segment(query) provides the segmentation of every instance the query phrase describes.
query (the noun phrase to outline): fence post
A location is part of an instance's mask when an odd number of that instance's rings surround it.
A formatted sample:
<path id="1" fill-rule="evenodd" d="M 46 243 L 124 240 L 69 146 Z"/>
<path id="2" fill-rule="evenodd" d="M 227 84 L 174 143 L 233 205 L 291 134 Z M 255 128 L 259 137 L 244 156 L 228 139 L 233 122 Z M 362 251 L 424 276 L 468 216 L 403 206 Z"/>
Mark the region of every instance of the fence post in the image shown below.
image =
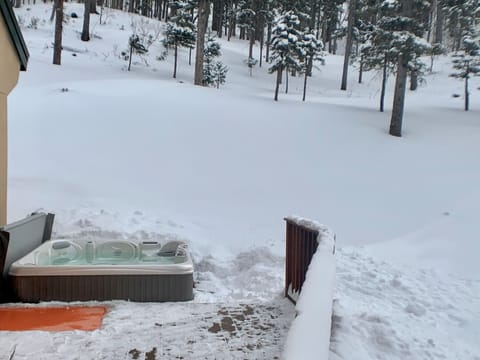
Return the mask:
<path id="1" fill-rule="evenodd" d="M 307 270 L 313 256 L 317 249 L 318 245 L 317 239 L 319 232 L 298 224 L 288 218 L 285 218 L 286 224 L 286 262 L 285 285 L 285 296 L 295 304 L 305 280 Z"/>

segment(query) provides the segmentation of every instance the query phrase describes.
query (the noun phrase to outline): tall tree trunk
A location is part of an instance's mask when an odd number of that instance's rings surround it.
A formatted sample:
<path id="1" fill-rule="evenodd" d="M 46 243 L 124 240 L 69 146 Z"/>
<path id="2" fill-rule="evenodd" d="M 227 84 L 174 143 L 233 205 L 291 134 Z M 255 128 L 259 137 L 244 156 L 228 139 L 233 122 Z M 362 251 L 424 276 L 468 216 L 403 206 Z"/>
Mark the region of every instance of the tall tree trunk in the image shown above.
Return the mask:
<path id="1" fill-rule="evenodd" d="M 427 26 L 426 25 L 427 30 L 426 41 L 430 43 L 433 38 L 432 34 L 432 30 L 434 22 L 434 20 L 433 3 L 431 7 L 430 5 L 430 11 L 428 15 Z"/>
<path id="2" fill-rule="evenodd" d="M 259 63 L 259 67 L 262 67 L 263 54 L 264 40 L 264 29 L 262 29 L 262 34 L 260 40 L 260 46 Z"/>
<path id="3" fill-rule="evenodd" d="M 177 44 L 175 44 L 174 51 L 174 67 L 173 78 L 176 78 L 177 70 L 177 66 L 178 52 L 178 48 Z"/>
<path id="4" fill-rule="evenodd" d="M 355 0 L 350 0 L 349 9 L 348 19 L 347 32 L 347 37 L 345 51 L 343 69 L 341 86 L 341 90 L 347 90 L 347 86 L 348 70 L 350 55 L 352 47 L 353 39 L 353 25 L 355 18 Z"/>
<path id="5" fill-rule="evenodd" d="M 467 72 L 467 75 L 465 78 L 465 103 L 464 110 L 467 111 L 469 110 L 469 89 L 468 84 L 469 76 Z M 468 72 L 469 70 L 466 71 Z"/>
<path id="6" fill-rule="evenodd" d="M 222 38 L 225 19 L 224 20 L 225 12 L 225 0 L 221 0 L 220 12 L 218 24 L 218 29 L 217 34 L 218 38 Z M 218 88 L 219 88 L 219 84 L 217 83 L 218 84 Z"/>
<path id="7" fill-rule="evenodd" d="M 224 10 L 224 36 L 228 36 L 228 33 L 230 25 L 230 21 L 227 16 L 227 12 L 228 10 L 226 7 Z"/>
<path id="8" fill-rule="evenodd" d="M 388 58 L 386 54 L 385 53 L 384 60 L 383 68 L 382 79 L 381 93 L 380 100 L 380 112 L 383 112 L 384 110 L 384 102 L 386 90 L 387 74 L 388 76 L 387 70 L 388 62 Z"/>
<path id="9" fill-rule="evenodd" d="M 443 42 L 443 21 L 444 19 L 442 6 L 437 6 L 436 11 L 435 26 L 435 30 L 433 38 L 433 42 L 436 43 L 442 44 Z"/>
<path id="10" fill-rule="evenodd" d="M 393 136 L 402 137 L 402 127 L 404 107 L 406 86 L 408 71 L 408 59 L 407 55 L 401 53 L 398 58 L 397 73 L 395 85 L 393 108 L 391 118 L 389 134 Z M 413 0 L 402 0 L 402 7 L 401 16 L 408 18 L 412 18 L 414 14 L 413 5 Z"/>
<path id="11" fill-rule="evenodd" d="M 103 0 L 102 0 L 102 4 L 100 6 L 99 20 L 99 24 L 102 25 L 102 20 L 104 11 L 104 7 Z"/>
<path id="12" fill-rule="evenodd" d="M 96 6 L 97 4 L 96 5 L 96 0 L 90 0 L 89 3 L 89 12 L 95 14 L 97 14 Z"/>
<path id="13" fill-rule="evenodd" d="M 129 60 L 128 71 L 132 70 L 131 69 L 131 66 L 133 54 L 133 47 L 134 46 L 130 45 L 130 51 Z"/>
<path id="14" fill-rule="evenodd" d="M 363 56 L 360 56 L 360 65 L 359 72 L 358 83 L 361 84 L 363 79 Z"/>
<path id="15" fill-rule="evenodd" d="M 309 57 L 305 71 L 304 79 L 303 94 L 302 101 L 305 101 L 306 97 L 307 83 L 308 75 L 309 77 L 308 70 L 308 64 L 310 63 L 310 59 L 313 57 Z"/>
<path id="16" fill-rule="evenodd" d="M 288 65 L 285 69 L 285 94 L 288 94 L 289 86 L 289 72 Z"/>
<path id="17" fill-rule="evenodd" d="M 255 35 L 254 33 L 255 31 L 253 27 L 249 29 L 249 59 L 253 59 L 253 49 L 255 42 Z M 251 65 L 248 66 L 252 67 Z"/>
<path id="18" fill-rule="evenodd" d="M 325 48 L 328 42 L 328 41 L 327 22 L 328 21 L 322 21 L 321 24 L 321 38 Z"/>
<path id="19" fill-rule="evenodd" d="M 81 36 L 81 40 L 84 41 L 89 41 L 90 39 L 89 29 L 90 21 L 90 3 L 96 1 L 94 0 L 84 0 L 84 16 L 83 27 Z"/>
<path id="20" fill-rule="evenodd" d="M 52 5 L 52 11 L 50 17 L 50 22 L 54 22 L 53 21 L 55 17 L 56 11 L 56 1 L 54 0 L 54 1 Z"/>
<path id="21" fill-rule="evenodd" d="M 63 22 L 63 0 L 55 0 L 54 7 L 55 5 L 55 26 L 54 47 L 53 64 L 57 65 L 61 65 L 62 38 Z"/>
<path id="22" fill-rule="evenodd" d="M 205 39 L 205 35 L 207 28 L 209 15 L 210 5 L 210 0 L 199 0 L 198 9 L 197 31 L 196 50 L 195 70 L 194 79 L 194 84 L 202 86 L 203 84 L 203 71 L 204 55 L 203 55 Z"/>
<path id="23" fill-rule="evenodd" d="M 159 7 L 160 1 L 156 0 L 154 3 L 153 12 L 153 16 L 151 17 L 155 18 L 158 18 L 159 11 Z"/>
<path id="24" fill-rule="evenodd" d="M 438 0 L 431 0 L 430 12 L 429 21 L 428 32 L 427 41 L 428 41 L 432 40 L 431 44 L 435 42 L 435 32 L 437 16 Z"/>
<path id="25" fill-rule="evenodd" d="M 277 74 L 276 83 L 274 99 L 276 101 L 278 101 L 278 97 L 280 82 L 281 84 L 282 74 L 282 68 L 280 65 L 277 70 Z"/>
<path id="26" fill-rule="evenodd" d="M 310 11 L 311 9 L 310 16 L 309 27 L 311 31 L 314 31 L 316 22 L 317 8 L 318 2 L 314 0 L 315 1 L 310 1 Z"/>
<path id="27" fill-rule="evenodd" d="M 166 21 L 168 20 L 169 14 L 168 16 L 169 6 L 169 0 L 164 0 L 163 3 L 163 9 L 162 18 Z"/>
<path id="28" fill-rule="evenodd" d="M 410 73 L 410 89 L 411 91 L 415 91 L 418 87 L 418 71 L 415 69 L 413 69 Z"/>
<path id="29" fill-rule="evenodd" d="M 270 59 L 270 48 L 271 44 L 272 26 L 270 22 L 267 26 L 267 33 L 266 50 L 266 62 L 269 63 Z"/>
<path id="30" fill-rule="evenodd" d="M 160 20 L 162 19 L 163 7 L 163 1 L 161 0 L 157 0 L 157 19 Z"/>
<path id="31" fill-rule="evenodd" d="M 213 3 L 212 24 L 212 31 L 216 31 L 219 38 L 223 37 L 222 36 L 223 17 L 223 13 L 225 5 L 225 0 L 214 0 Z"/>
<path id="32" fill-rule="evenodd" d="M 406 85 L 407 79 L 408 65 L 408 61 L 404 55 L 400 55 L 398 60 L 397 73 L 395 85 L 394 99 L 389 133 L 390 135 L 400 137 L 402 136 L 402 126 L 404 106 Z"/>
<path id="33" fill-rule="evenodd" d="M 178 5 L 174 3 L 170 3 L 169 7 L 170 11 L 169 15 L 169 19 L 176 17 L 178 12 Z"/>
<path id="34" fill-rule="evenodd" d="M 234 22 L 231 18 L 229 21 L 228 30 L 227 41 L 230 41 L 231 38 L 233 33 L 234 28 L 235 24 L 234 26 Z"/>
<path id="35" fill-rule="evenodd" d="M 316 38 L 319 39 L 321 38 L 323 41 L 323 32 L 322 34 L 323 29 L 323 25 L 321 21 L 321 18 L 320 13 L 317 18 L 316 27 Z M 324 43 L 325 45 L 325 42 Z"/>
<path id="36" fill-rule="evenodd" d="M 235 16 L 233 16 L 233 20 L 232 35 L 233 37 L 237 36 L 237 20 Z M 234 2 L 234 13 L 236 13 L 237 9 L 237 2 Z"/>

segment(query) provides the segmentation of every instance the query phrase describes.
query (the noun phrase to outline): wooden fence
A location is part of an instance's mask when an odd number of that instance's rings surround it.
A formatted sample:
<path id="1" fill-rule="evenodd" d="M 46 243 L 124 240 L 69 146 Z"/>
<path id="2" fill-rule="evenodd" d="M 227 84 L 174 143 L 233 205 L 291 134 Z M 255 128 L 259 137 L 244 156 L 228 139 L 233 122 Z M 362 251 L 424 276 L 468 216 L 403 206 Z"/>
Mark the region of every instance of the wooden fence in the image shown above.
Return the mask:
<path id="1" fill-rule="evenodd" d="M 304 283 L 307 270 L 313 256 L 317 249 L 318 245 L 317 239 L 318 235 L 318 231 L 312 230 L 298 224 L 286 218 L 286 248 L 286 271 L 285 296 L 294 303 L 296 303 L 296 298 L 300 292 Z"/>

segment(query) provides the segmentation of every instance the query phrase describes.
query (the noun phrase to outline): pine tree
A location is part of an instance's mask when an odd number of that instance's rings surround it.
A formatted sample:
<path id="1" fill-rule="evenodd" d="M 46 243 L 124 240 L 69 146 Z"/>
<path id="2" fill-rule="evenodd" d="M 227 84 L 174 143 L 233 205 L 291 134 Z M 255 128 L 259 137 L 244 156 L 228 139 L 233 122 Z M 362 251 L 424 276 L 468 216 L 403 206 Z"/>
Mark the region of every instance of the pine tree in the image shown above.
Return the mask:
<path id="1" fill-rule="evenodd" d="M 382 0 L 368 0 L 364 2 L 359 0 L 358 18 L 355 24 L 357 36 L 363 43 L 359 47 L 361 72 L 364 70 L 368 71 L 373 70 L 382 72 L 381 81 L 381 86 L 379 106 L 379 111 L 384 112 L 384 102 L 386 91 L 386 87 L 388 76 L 395 71 L 398 54 L 398 50 L 393 46 L 395 35 L 391 25 L 391 17 L 393 13 L 387 9 L 383 9 L 384 15 L 381 11 L 382 7 Z"/>
<path id="2" fill-rule="evenodd" d="M 254 9 L 255 5 L 255 0 L 240 0 L 238 3 L 236 15 L 236 22 L 239 28 L 245 31 L 246 35 L 250 37 L 250 32 L 255 29 L 255 21 L 256 13 Z"/>
<path id="3" fill-rule="evenodd" d="M 422 38 L 425 28 L 425 21 L 428 10 L 428 3 L 422 0 L 388 0 L 383 3 L 382 8 L 383 16 L 379 21 L 379 26 L 385 31 L 390 32 L 392 36 L 392 40 L 390 45 L 397 58 L 396 76 L 394 98 L 389 134 L 398 137 L 402 136 L 402 126 L 407 76 L 409 70 L 417 70 L 419 56 L 429 48 L 429 44 Z"/>
<path id="4" fill-rule="evenodd" d="M 209 33 L 205 44 L 204 53 L 203 85 L 208 86 L 215 85 L 218 89 L 221 84 L 225 83 L 226 77 L 226 73 L 228 72 L 228 68 L 224 64 L 214 59 L 218 58 L 221 54 L 221 48 L 215 37 L 210 33 Z"/>
<path id="5" fill-rule="evenodd" d="M 268 64 L 270 61 L 270 48 L 271 44 L 272 28 L 275 20 L 276 14 L 276 0 L 265 0 L 265 6 L 263 12 L 263 17 L 267 30 L 265 46 L 266 44 L 266 50 L 265 59 Z M 260 67 L 262 64 L 262 57 L 260 57 Z M 263 36 L 262 39 L 263 42 Z"/>
<path id="6" fill-rule="evenodd" d="M 323 0 L 319 6 L 319 10 L 322 16 L 319 22 L 322 40 L 326 48 L 328 45 L 328 52 L 335 54 L 336 52 L 336 41 L 340 24 L 340 17 L 343 12 L 343 8 L 344 0 Z"/>
<path id="7" fill-rule="evenodd" d="M 318 61 L 324 64 L 323 51 L 323 43 L 317 39 L 313 31 L 307 28 L 304 33 L 302 37 L 302 41 L 301 45 L 303 50 L 303 67 L 302 71 L 304 74 L 304 84 L 302 101 L 305 101 L 306 96 L 307 82 L 308 76 L 311 76 L 311 70 L 313 66 L 314 61 Z"/>
<path id="8" fill-rule="evenodd" d="M 311 24 L 311 1 L 305 0 L 279 0 L 278 3 L 279 12 L 283 13 L 291 11 L 297 15 L 300 21 L 300 28 L 308 28 Z"/>
<path id="9" fill-rule="evenodd" d="M 225 83 L 226 79 L 226 75 L 228 71 L 228 69 L 224 64 L 220 62 L 216 62 L 214 68 L 213 67 L 214 82 L 217 88 L 218 89 L 221 85 Z"/>
<path id="10" fill-rule="evenodd" d="M 353 40 L 355 44 L 355 51 L 352 52 L 351 57 L 352 62 L 358 61 L 359 67 L 358 83 L 362 83 L 363 72 L 365 63 L 364 58 L 364 54 L 361 50 L 372 45 L 371 42 L 372 33 L 377 29 L 377 23 L 380 11 L 379 11 L 382 0 L 356 0 L 355 20 L 353 26 Z"/>
<path id="11" fill-rule="evenodd" d="M 378 27 L 369 34 L 367 43 L 361 47 L 361 55 L 364 69 L 368 71 L 373 70 L 381 71 L 382 75 L 379 108 L 382 113 L 384 110 L 384 102 L 386 91 L 386 85 L 389 74 L 394 72 L 396 65 L 396 59 L 398 55 L 395 50 L 390 47 L 392 38 L 391 33 L 383 31 Z"/>
<path id="12" fill-rule="evenodd" d="M 221 46 L 216 40 L 211 33 L 207 33 L 207 39 L 205 43 L 204 54 L 204 59 L 203 82 L 203 86 L 209 86 L 215 83 L 214 66 L 215 68 L 215 58 L 221 56 Z"/>
<path id="13" fill-rule="evenodd" d="M 464 38 L 461 50 L 455 53 L 452 60 L 453 68 L 458 71 L 449 75 L 456 78 L 464 79 L 464 110 L 469 111 L 469 80 L 471 76 L 480 76 L 480 41 L 468 36 Z"/>
<path id="14" fill-rule="evenodd" d="M 433 43 L 428 54 L 430 57 L 430 61 L 429 72 L 432 73 L 433 71 L 433 67 L 435 58 L 438 56 L 446 53 L 446 49 L 444 48 L 442 44 L 438 43 Z"/>
<path id="15" fill-rule="evenodd" d="M 249 48 L 247 61 L 247 65 L 250 70 L 250 76 L 252 71 L 252 67 L 257 63 L 253 57 L 253 47 L 255 43 L 255 28 L 256 18 L 257 14 L 254 9 L 254 0 L 248 1 L 239 1 L 239 10 L 237 16 L 237 23 L 240 29 L 247 35 L 249 42 Z"/>
<path id="16" fill-rule="evenodd" d="M 237 7 L 236 1 L 232 0 L 227 0 L 225 16 L 225 20 L 227 23 L 227 40 L 230 41 L 231 37 L 235 35 L 236 25 L 236 5 Z"/>
<path id="17" fill-rule="evenodd" d="M 238 5 L 237 16 L 236 22 L 241 30 L 248 36 L 249 42 L 249 52 L 247 62 L 248 67 L 251 69 L 256 62 L 253 57 L 253 47 L 255 43 L 256 34 L 258 19 L 258 12 L 260 4 L 260 0 L 241 0 Z"/>
<path id="18" fill-rule="evenodd" d="M 300 22 L 298 16 L 291 11 L 289 11 L 279 17 L 276 22 L 272 30 L 272 39 L 271 44 L 272 52 L 271 61 L 272 65 L 269 69 L 270 74 L 276 72 L 277 74 L 275 93 L 274 100 L 278 102 L 278 92 L 282 77 L 283 71 L 296 70 L 296 71 L 301 70 L 302 66 L 303 50 L 301 44 L 302 33 L 299 28 Z"/>
<path id="19" fill-rule="evenodd" d="M 172 22 L 168 23 L 165 32 L 165 38 L 163 42 L 165 47 L 174 49 L 174 65 L 173 78 L 176 78 L 178 58 L 178 47 L 193 48 L 196 40 L 195 25 L 191 20 L 190 9 L 187 2 L 179 1 L 175 1 L 176 15 L 172 18 Z"/>
<path id="20" fill-rule="evenodd" d="M 446 28 L 452 40 L 452 51 L 458 51 L 462 45 L 462 39 L 466 36 L 468 36 L 476 31 L 476 26 L 480 17 L 480 6 L 478 0 L 444 0 L 443 10 L 445 15 Z"/>
<path id="21" fill-rule="evenodd" d="M 148 51 L 147 47 L 143 44 L 139 36 L 135 34 L 132 34 L 129 39 L 129 47 L 130 51 L 129 60 L 128 71 L 132 70 L 131 69 L 131 65 L 133 54 L 134 53 L 141 54 L 139 55 L 144 54 L 148 52 Z"/>

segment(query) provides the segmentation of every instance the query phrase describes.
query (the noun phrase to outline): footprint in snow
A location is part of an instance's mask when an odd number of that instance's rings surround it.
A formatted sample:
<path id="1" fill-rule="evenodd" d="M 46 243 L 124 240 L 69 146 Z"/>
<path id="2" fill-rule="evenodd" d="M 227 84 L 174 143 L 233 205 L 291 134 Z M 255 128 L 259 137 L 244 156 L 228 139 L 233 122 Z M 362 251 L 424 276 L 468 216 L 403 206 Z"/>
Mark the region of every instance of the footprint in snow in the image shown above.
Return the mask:
<path id="1" fill-rule="evenodd" d="M 426 309 L 421 306 L 417 304 L 410 304 L 405 307 L 405 311 L 408 313 L 410 313 L 418 317 L 425 315 L 426 311 Z"/>

